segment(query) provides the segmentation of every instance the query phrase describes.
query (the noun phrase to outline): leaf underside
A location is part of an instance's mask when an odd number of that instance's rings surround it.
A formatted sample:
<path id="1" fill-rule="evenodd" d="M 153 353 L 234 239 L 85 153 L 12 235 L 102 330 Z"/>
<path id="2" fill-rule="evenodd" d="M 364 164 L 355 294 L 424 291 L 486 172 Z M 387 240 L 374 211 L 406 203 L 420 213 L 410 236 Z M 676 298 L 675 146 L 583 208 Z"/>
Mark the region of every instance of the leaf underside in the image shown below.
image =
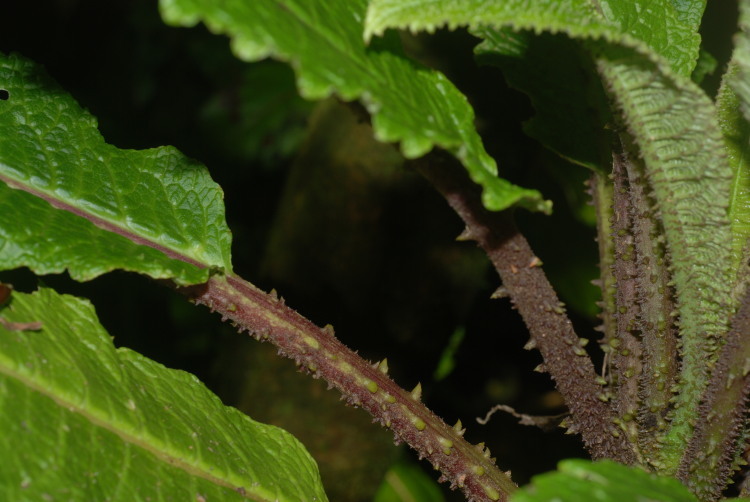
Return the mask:
<path id="1" fill-rule="evenodd" d="M 4 433 L 0 441 L 0 490 L 3 500 L 43 500 L 51 497 L 68 500 L 155 500 L 168 494 L 173 500 L 326 500 L 315 464 L 299 442 L 283 430 L 255 422 L 232 407 L 226 407 L 192 375 L 164 367 L 128 349 L 115 349 L 89 302 L 42 289 L 32 294 L 14 293 L 10 303 L 0 313 L 8 322 L 42 322 L 40 331 L 9 331 L 0 326 L 0 402 L 4 411 L 0 416 Z"/>

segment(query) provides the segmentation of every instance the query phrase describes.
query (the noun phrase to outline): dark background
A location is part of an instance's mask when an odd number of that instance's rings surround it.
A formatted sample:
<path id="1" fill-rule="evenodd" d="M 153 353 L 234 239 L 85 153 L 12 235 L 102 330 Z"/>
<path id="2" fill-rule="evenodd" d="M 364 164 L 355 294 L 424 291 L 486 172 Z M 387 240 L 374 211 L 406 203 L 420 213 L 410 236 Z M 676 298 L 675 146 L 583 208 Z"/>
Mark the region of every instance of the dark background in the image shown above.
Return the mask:
<path id="1" fill-rule="evenodd" d="M 234 235 L 233 253 L 236 273 L 265 289 L 277 288 L 289 304 L 318 324 L 333 323 L 338 337 L 371 361 L 387 357 L 395 380 L 408 389 L 421 380 L 427 404 L 448 422 L 462 419 L 470 442 L 486 441 L 502 469 L 512 469 L 515 482 L 524 483 L 534 474 L 552 469 L 560 458 L 585 455 L 577 438 L 520 426 L 510 417 L 498 414 L 484 427 L 473 421 L 497 403 L 509 404 L 522 413 L 558 414 L 561 403 L 548 377 L 531 371 L 541 361 L 538 353 L 521 350 L 527 339 L 525 328 L 506 300 L 489 300 L 499 280 L 472 244 L 453 242 L 462 227 L 440 197 L 404 164 L 392 147 L 373 144 L 367 124 L 356 123 L 345 105 L 307 103 L 296 95 L 293 72 L 284 64 L 268 61 L 249 65 L 232 57 L 226 37 L 214 36 L 202 27 L 178 29 L 163 25 L 154 1 L 58 0 L 37 2 L 5 1 L 0 6 L 0 52 L 17 52 L 38 62 L 98 119 L 105 140 L 121 148 L 146 148 L 169 144 L 204 163 L 225 192 L 228 222 Z M 93 300 L 102 323 L 120 346 L 127 346 L 168 366 L 193 372 L 230 405 L 238 406 L 255 419 L 280 424 L 298 436 L 316 456 L 331 500 L 369 500 L 388 465 L 410 454 L 393 446 L 388 433 L 373 426 L 363 411 L 346 409 L 324 385 L 294 372 L 294 365 L 220 323 L 219 319 L 148 279 L 131 274 L 113 273 L 85 284 L 74 283 L 65 276 L 43 277 L 42 283 Z M 582 184 L 588 173 L 555 157 L 523 134 L 520 124 L 534 113 L 526 97 L 506 87 L 500 70 L 475 65 L 471 51 L 477 40 L 462 31 L 403 38 L 409 53 L 445 72 L 472 101 L 487 149 L 498 161 L 502 175 L 521 185 L 535 187 L 556 202 L 553 217 L 518 213 L 520 224 L 572 312 L 579 334 L 594 339 L 596 289 L 588 283 L 596 276 L 596 244 Z M 715 93 L 736 26 L 736 2 L 709 2 L 703 28 L 705 46 L 719 61 L 719 69 L 703 83 L 710 94 Z M 465 334 L 456 354 L 455 369 L 442 379 L 433 377 L 441 354 L 458 328 Z M 24 270 L 0 274 L 0 280 L 28 290 L 37 286 L 36 277 Z M 306 211 L 290 210 L 294 197 L 306 200 Z M 575 185 L 560 185 L 561 179 L 576 179 Z"/>

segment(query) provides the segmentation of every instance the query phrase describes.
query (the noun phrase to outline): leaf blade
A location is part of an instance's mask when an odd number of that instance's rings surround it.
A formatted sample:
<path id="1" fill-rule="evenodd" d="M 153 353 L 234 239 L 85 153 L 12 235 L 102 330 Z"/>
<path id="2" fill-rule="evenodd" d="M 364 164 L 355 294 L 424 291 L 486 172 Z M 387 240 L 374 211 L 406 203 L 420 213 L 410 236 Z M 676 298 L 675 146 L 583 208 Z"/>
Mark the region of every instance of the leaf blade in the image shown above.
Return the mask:
<path id="1" fill-rule="evenodd" d="M 20 500 L 48 490 L 79 500 L 90 499 L 94 493 L 113 500 L 146 500 L 163 489 L 183 500 L 220 499 L 225 500 L 326 500 L 314 462 L 292 435 L 274 427 L 256 423 L 233 408 L 224 407 L 193 375 L 166 368 L 128 349 L 115 349 L 88 302 L 44 289 L 32 294 L 14 293 L 10 306 L 1 312 L 10 321 L 38 320 L 44 324 L 40 332 L 7 331 L 0 326 L 0 400 L 6 405 L 0 418 L 7 428 L 0 445 L 6 467 L 0 467 L 0 477 L 9 499 Z M 128 468 L 123 470 L 118 463 L 124 458 Z M 97 471 L 96 479 L 85 475 Z"/>
<path id="2" fill-rule="evenodd" d="M 610 461 L 593 462 L 577 459 L 569 459 L 559 463 L 557 471 L 535 476 L 530 484 L 511 495 L 511 502 L 545 502 L 553 500 L 564 502 L 576 502 L 594 497 L 601 502 L 624 502 L 634 500 L 657 500 L 665 502 L 696 502 L 697 498 L 675 479 L 656 476 L 636 467 L 629 467 Z"/>
<path id="3" fill-rule="evenodd" d="M 0 87 L 8 91 L 9 99 L 0 102 L 0 181 L 0 195 L 5 210 L 0 215 L 0 266 L 7 269 L 26 266 L 40 273 L 59 272 L 66 268 L 78 280 L 86 280 L 116 268 L 141 272 L 156 278 L 172 278 L 183 285 L 205 281 L 211 269 L 231 271 L 231 236 L 225 221 L 221 189 L 210 179 L 205 168 L 169 147 L 140 151 L 120 150 L 105 143 L 96 128 L 96 120 L 85 111 L 35 64 L 17 55 L 0 55 Z M 72 259 L 69 265 L 64 265 L 65 247 L 77 247 L 83 254 Z M 33 203 L 30 195 L 44 203 Z M 87 253 L 85 247 L 97 243 Z M 99 245 L 107 252 L 95 249 Z"/>

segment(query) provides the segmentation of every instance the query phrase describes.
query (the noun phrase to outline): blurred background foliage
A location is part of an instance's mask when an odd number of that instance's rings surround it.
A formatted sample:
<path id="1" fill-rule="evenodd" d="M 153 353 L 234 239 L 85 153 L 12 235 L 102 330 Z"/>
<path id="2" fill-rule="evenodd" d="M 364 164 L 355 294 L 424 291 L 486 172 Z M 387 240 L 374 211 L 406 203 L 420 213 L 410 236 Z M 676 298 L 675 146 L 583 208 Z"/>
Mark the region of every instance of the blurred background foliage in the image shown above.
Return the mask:
<path id="1" fill-rule="evenodd" d="M 586 456 L 576 438 L 517 425 L 511 416 L 497 415 L 484 427 L 474 421 L 499 402 L 531 414 L 559 414 L 562 404 L 548 377 L 531 371 L 541 361 L 538 353 L 521 350 L 528 337 L 519 317 L 506 300 L 489 299 L 499 280 L 474 244 L 455 242 L 461 223 L 434 190 L 409 169 L 395 147 L 374 142 L 366 116 L 358 107 L 333 100 L 312 104 L 297 97 L 292 69 L 272 60 L 249 65 L 234 59 L 225 38 L 214 36 L 202 27 L 186 30 L 166 27 L 160 20 L 156 3 L 149 0 L 53 0 L 32 2 L 5 2 L 0 9 L 0 51 L 16 51 L 37 61 L 98 119 L 105 140 L 121 148 L 148 148 L 169 143 L 204 163 L 224 190 L 236 272 L 264 289 L 276 288 L 292 307 L 319 324 L 333 323 L 338 337 L 369 360 L 388 358 L 392 376 L 406 389 L 422 381 L 426 403 L 450 424 L 461 418 L 471 442 L 486 441 L 501 468 L 512 468 L 515 481 L 525 484 L 531 475 L 552 469 L 560 458 Z M 393 442 L 390 433 L 373 426 L 365 412 L 344 407 L 324 383 L 297 373 L 293 363 L 276 357 L 273 350 L 236 333 L 207 312 L 148 279 L 115 272 L 85 284 L 76 284 L 64 276 L 43 277 L 42 283 L 91 299 L 117 345 L 127 346 L 166 365 L 195 373 L 228 404 L 238 407 L 257 420 L 281 425 L 301 439 L 317 459 L 331 501 L 406 500 L 404 492 L 419 500 L 461 500 L 444 486 L 435 489 L 431 470 Z M 592 218 L 583 185 L 588 171 L 560 159 L 523 134 L 522 123 L 534 114 L 527 98 L 507 86 L 499 69 L 477 66 L 471 51 L 478 41 L 461 30 L 403 37 L 405 49 L 417 60 L 445 72 L 468 97 L 477 112 L 477 124 L 489 152 L 497 159 L 502 175 L 517 184 L 537 188 L 556 203 L 552 217 L 518 213 L 519 222 L 571 312 L 579 333 L 595 339 L 597 289 L 589 283 L 598 275 Z M 705 48 L 718 60 L 718 71 L 704 79 L 704 87 L 713 95 L 729 53 L 736 20 L 736 2 L 710 2 L 704 25 Z M 38 280 L 24 270 L 0 274 L 0 279 L 22 290 L 34 289 Z"/>

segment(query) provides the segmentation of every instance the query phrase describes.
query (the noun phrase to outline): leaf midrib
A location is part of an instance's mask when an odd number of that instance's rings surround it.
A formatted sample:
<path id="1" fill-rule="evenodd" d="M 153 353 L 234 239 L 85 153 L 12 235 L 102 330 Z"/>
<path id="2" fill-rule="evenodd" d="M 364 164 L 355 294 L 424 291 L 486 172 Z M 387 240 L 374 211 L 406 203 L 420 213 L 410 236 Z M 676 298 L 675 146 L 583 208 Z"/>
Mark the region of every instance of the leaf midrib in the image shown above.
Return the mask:
<path id="1" fill-rule="evenodd" d="M 90 211 L 73 204 L 66 202 L 44 190 L 32 186 L 26 182 L 0 172 L 0 180 L 6 183 L 9 188 L 23 191 L 43 200 L 55 208 L 87 220 L 95 226 L 101 229 L 123 237 L 137 244 L 160 251 L 170 258 L 181 261 L 200 268 L 206 268 L 210 265 L 201 262 L 175 249 L 149 239 L 126 228 L 121 224 L 102 217 Z M 11 167 L 1 162 L 0 166 Z"/>
<path id="2" fill-rule="evenodd" d="M 250 493 L 254 485 L 249 482 L 248 486 L 235 486 L 225 480 L 212 475 L 207 470 L 185 462 L 178 456 L 173 456 L 166 452 L 156 448 L 144 439 L 134 435 L 128 434 L 117 428 L 117 423 L 102 418 L 72 401 L 63 398 L 64 392 L 61 392 L 52 385 L 46 386 L 39 382 L 13 370 L 4 364 L 0 363 L 0 373 L 19 382 L 24 386 L 44 396 L 49 398 L 62 408 L 79 415 L 92 424 L 116 435 L 126 442 L 147 451 L 168 464 L 176 467 L 191 475 L 200 477 L 209 481 L 214 484 L 230 489 L 247 499 L 261 502 L 265 502 L 269 500 L 257 494 Z"/>

